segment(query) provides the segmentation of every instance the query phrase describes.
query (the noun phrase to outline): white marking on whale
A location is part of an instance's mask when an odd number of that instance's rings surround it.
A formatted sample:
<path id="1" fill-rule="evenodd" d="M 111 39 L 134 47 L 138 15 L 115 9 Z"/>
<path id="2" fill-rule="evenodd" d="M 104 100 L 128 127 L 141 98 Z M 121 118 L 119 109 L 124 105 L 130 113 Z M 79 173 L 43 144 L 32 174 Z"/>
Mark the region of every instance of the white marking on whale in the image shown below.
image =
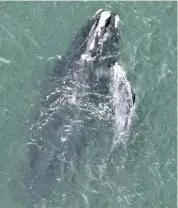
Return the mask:
<path id="1" fill-rule="evenodd" d="M 120 20 L 119 16 L 117 14 L 115 17 L 115 28 L 118 28 Z"/>

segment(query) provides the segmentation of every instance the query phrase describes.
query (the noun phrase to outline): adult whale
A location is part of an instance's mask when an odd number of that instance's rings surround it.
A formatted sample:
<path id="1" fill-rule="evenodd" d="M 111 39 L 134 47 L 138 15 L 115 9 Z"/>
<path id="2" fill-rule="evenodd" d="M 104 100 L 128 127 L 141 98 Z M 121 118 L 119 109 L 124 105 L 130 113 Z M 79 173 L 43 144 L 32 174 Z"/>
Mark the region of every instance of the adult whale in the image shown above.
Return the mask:
<path id="1" fill-rule="evenodd" d="M 130 84 L 127 80 L 124 70 L 117 64 L 118 50 L 118 42 L 119 36 L 118 31 L 119 21 L 119 17 L 112 12 L 100 9 L 94 15 L 76 37 L 70 48 L 62 59 L 56 62 L 55 66 L 46 80 L 43 84 L 45 93 L 43 100 L 40 107 L 40 112 L 31 128 L 31 141 L 27 143 L 28 155 L 29 159 L 23 181 L 27 191 L 25 195 L 26 201 L 25 207 L 35 207 L 35 204 L 42 198 L 47 198 L 51 193 L 58 181 L 65 180 L 66 177 L 70 177 L 68 174 L 69 170 L 74 170 L 80 159 L 80 153 L 84 146 L 87 145 L 87 140 L 93 130 L 93 126 L 97 120 L 104 122 L 105 126 L 115 122 L 117 131 L 117 135 L 128 131 L 134 105 L 133 95 Z"/>

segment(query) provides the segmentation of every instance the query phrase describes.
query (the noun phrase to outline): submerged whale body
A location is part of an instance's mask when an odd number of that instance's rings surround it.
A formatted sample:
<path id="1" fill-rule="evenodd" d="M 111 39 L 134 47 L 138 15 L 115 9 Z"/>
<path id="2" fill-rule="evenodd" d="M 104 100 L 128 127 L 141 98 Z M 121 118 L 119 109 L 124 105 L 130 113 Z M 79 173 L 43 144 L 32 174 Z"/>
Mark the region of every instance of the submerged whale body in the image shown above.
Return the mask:
<path id="1" fill-rule="evenodd" d="M 31 140 L 27 145 L 29 161 L 26 173 L 23 180 L 27 190 L 26 198 L 27 202 L 26 207 L 35 207 L 35 205 L 41 198 L 45 198 L 49 196 L 57 183 L 66 178 L 67 172 L 74 170 L 80 160 L 80 155 L 83 148 L 87 145 L 87 141 L 90 136 L 94 126 L 98 121 L 103 122 L 106 126 L 115 123 L 116 133 L 121 135 L 129 130 L 134 104 L 134 94 L 124 72 L 123 68 L 117 63 L 119 33 L 118 29 L 119 23 L 119 17 L 115 14 L 109 11 L 103 10 L 98 10 L 76 37 L 70 48 L 62 59 L 56 63 L 45 85 L 50 88 L 46 92 L 40 107 L 40 112 L 35 123 L 31 126 Z"/>

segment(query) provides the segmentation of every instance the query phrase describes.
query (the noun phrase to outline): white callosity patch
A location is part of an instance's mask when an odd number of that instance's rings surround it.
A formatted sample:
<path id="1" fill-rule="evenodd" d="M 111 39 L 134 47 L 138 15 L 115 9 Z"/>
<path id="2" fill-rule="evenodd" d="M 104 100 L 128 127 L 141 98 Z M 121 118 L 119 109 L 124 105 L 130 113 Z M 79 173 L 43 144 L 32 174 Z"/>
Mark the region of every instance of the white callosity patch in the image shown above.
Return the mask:
<path id="1" fill-rule="evenodd" d="M 101 17 L 100 17 L 98 25 L 96 29 L 96 33 L 98 33 L 99 37 L 101 35 L 101 31 L 104 26 L 105 26 L 106 22 L 111 15 L 112 14 L 108 11 L 104 11 L 101 13 Z"/>
<path id="2" fill-rule="evenodd" d="M 111 15 L 112 14 L 108 11 L 103 11 L 101 14 L 101 15 L 96 28 L 94 32 L 94 33 L 91 38 L 92 38 L 91 42 L 89 39 L 88 43 L 89 45 L 87 47 L 89 51 L 93 50 L 95 46 L 95 40 L 98 35 L 101 39 L 100 35 L 101 37 L 101 32 L 103 27 L 105 26 L 106 22 Z"/>
<path id="3" fill-rule="evenodd" d="M 118 15 L 116 15 L 115 18 L 115 28 L 118 28 L 119 24 L 119 22 L 120 20 Z"/>
<path id="4" fill-rule="evenodd" d="M 115 137 L 113 143 L 114 147 L 117 143 L 119 143 L 125 140 L 124 135 L 127 135 L 131 123 L 134 110 L 134 107 L 132 95 L 132 91 L 130 83 L 126 78 L 126 74 L 122 67 L 116 62 L 114 66 L 113 66 L 111 70 L 112 70 L 112 79 L 110 87 L 110 90 L 113 97 L 113 104 L 115 115 Z"/>

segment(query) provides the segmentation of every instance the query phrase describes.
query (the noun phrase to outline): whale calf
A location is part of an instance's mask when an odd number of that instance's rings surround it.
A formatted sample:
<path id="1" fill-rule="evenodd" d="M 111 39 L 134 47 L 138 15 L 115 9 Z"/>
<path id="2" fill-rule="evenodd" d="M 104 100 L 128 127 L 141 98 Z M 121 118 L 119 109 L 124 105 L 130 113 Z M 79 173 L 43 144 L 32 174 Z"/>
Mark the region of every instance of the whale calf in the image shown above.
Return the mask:
<path id="1" fill-rule="evenodd" d="M 110 11 L 99 9 L 96 13 L 81 30 L 72 43 L 65 55 L 59 60 L 55 64 L 50 74 L 43 84 L 45 93 L 40 106 L 40 110 L 35 122 L 31 128 L 31 140 L 26 145 L 29 159 L 23 181 L 27 190 L 25 207 L 35 207 L 35 204 L 42 198 L 47 198 L 52 192 L 57 182 L 65 179 L 68 170 L 76 166 L 80 158 L 81 151 L 87 144 L 87 140 L 93 130 L 93 126 L 96 121 L 102 121 L 108 126 L 113 122 L 116 129 L 116 133 L 121 135 L 129 130 L 135 99 L 134 93 L 123 69 L 118 63 L 119 22 L 120 22 L 119 16 Z"/>

